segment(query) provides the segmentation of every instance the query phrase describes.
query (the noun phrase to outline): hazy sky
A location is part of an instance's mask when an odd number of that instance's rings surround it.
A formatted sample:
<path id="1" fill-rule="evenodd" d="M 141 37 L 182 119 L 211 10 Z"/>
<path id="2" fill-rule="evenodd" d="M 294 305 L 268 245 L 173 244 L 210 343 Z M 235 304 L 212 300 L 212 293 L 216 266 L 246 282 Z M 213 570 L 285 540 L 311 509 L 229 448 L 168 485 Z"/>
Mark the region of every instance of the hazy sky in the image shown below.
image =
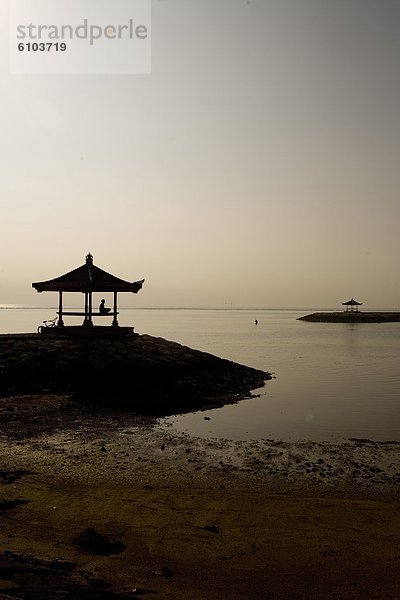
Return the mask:
<path id="1" fill-rule="evenodd" d="M 400 308 L 400 0 L 152 0 L 152 75 L 10 75 L 8 67 L 8 29 L 7 2 L 0 0 L 0 249 L 0 303 L 48 304 L 57 298 L 31 290 L 31 282 L 55 277 L 82 264 L 89 250 L 94 256 L 95 264 L 127 280 L 147 279 L 141 292 L 124 300 L 136 306 L 203 306 L 316 307 L 334 307 L 353 296 L 367 307 Z"/>

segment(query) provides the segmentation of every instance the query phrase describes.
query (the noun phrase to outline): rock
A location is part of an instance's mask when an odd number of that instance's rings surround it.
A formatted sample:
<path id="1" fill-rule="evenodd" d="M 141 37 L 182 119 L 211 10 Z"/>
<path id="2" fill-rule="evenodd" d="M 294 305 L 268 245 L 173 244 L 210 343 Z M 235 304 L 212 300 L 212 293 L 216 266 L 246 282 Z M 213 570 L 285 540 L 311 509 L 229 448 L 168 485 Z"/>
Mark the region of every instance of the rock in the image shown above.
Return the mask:
<path id="1" fill-rule="evenodd" d="M 167 566 L 162 566 L 160 571 L 160 575 L 164 577 L 168 578 L 172 577 L 172 570 Z"/>
<path id="2" fill-rule="evenodd" d="M 11 594 L 17 593 L 18 590 L 20 590 L 20 586 L 15 582 L 7 580 L 0 579 L 0 592 L 13 593 Z M 2 597 L 2 593 L 1 595 L 0 593 L 0 600 Z M 9 596 L 6 597 L 9 598 Z"/>
<path id="3" fill-rule="evenodd" d="M 24 499 L 17 499 L 13 500 L 1 500 L 0 503 L 0 514 L 13 509 L 20 505 L 22 505 L 28 503 L 28 501 Z"/>
<path id="4" fill-rule="evenodd" d="M 106 590 L 111 588 L 113 586 L 107 581 L 102 579 L 96 578 L 90 578 L 89 580 L 88 578 L 88 583 L 93 587 L 98 588 L 96 589 Z"/>
<path id="5" fill-rule="evenodd" d="M 217 534 L 219 533 L 219 530 L 217 526 L 215 525 L 208 525 L 201 527 L 201 529 Z"/>
<path id="6" fill-rule="evenodd" d="M 55 560 L 50 562 L 48 566 L 49 566 L 50 569 L 64 571 L 69 572 L 73 571 L 76 567 L 77 566 L 74 562 L 65 560 Z"/>
<path id="7" fill-rule="evenodd" d="M 17 470 L 4 471 L 0 471 L 0 479 L 1 483 L 8 484 L 10 484 L 19 479 L 23 476 L 25 475 L 29 475 L 30 471 L 22 469 L 15 469 Z"/>
<path id="8" fill-rule="evenodd" d="M 87 528 L 76 537 L 73 541 L 74 544 L 90 554 L 106 556 L 122 552 L 127 547 L 119 540 L 113 541 L 107 538 L 107 536 L 100 534 L 91 528 Z"/>

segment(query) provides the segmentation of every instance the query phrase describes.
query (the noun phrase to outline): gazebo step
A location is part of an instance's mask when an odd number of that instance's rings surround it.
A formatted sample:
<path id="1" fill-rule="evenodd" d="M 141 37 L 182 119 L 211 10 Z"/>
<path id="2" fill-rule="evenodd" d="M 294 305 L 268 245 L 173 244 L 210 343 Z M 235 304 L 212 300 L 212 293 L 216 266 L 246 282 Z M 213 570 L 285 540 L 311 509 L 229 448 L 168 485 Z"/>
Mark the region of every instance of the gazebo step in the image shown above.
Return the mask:
<path id="1" fill-rule="evenodd" d="M 134 327 L 123 327 L 95 326 L 87 327 L 80 325 L 82 326 L 68 326 L 44 328 L 41 329 L 40 335 L 59 336 L 65 337 L 63 336 L 87 337 L 96 336 L 100 337 L 102 336 L 109 337 L 129 335 L 139 335 L 134 333 Z"/>

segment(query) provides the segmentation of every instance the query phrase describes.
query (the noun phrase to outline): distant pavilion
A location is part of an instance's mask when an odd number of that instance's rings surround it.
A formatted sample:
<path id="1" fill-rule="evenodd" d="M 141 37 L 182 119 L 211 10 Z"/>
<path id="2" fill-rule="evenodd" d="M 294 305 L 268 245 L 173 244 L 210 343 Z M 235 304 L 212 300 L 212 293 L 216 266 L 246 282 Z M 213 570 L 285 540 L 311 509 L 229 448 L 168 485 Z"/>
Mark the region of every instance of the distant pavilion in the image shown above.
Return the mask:
<path id="1" fill-rule="evenodd" d="M 64 328 L 63 316 L 84 316 L 83 327 L 88 328 L 93 328 L 93 316 L 105 316 L 112 317 L 112 328 L 119 328 L 118 317 L 117 296 L 118 292 L 125 292 L 138 293 L 142 287 L 144 280 L 129 282 L 121 279 L 101 269 L 93 264 L 93 256 L 89 253 L 86 257 L 85 264 L 67 273 L 56 278 L 47 281 L 32 283 L 32 287 L 39 292 L 48 291 L 57 291 L 59 294 L 59 302 L 57 328 Z M 84 294 L 84 310 L 76 312 L 66 311 L 63 310 L 63 292 L 79 292 Z M 105 293 L 108 292 L 113 292 L 113 309 L 108 312 L 93 311 L 93 292 Z M 99 329 L 104 330 L 104 326 Z"/>
<path id="2" fill-rule="evenodd" d="M 346 302 L 342 302 L 342 305 L 346 307 L 345 310 L 345 312 L 359 312 L 359 305 L 360 307 L 363 303 L 358 302 L 352 298 L 350 300 Z"/>

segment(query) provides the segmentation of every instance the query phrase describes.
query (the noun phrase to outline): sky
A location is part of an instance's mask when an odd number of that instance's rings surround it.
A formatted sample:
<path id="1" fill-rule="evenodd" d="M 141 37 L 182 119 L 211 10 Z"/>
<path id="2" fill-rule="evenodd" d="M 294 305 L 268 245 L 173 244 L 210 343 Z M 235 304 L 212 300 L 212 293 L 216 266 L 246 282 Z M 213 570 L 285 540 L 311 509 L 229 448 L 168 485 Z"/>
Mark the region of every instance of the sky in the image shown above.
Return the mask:
<path id="1" fill-rule="evenodd" d="M 400 309 L 400 167 L 400 0 L 152 0 L 152 71 L 146 75 L 10 75 L 8 59 L 8 2 L 0 0 L 0 303 L 48 305 L 57 298 L 33 291 L 31 282 L 54 278 L 82 264 L 90 251 L 97 266 L 130 281 L 146 278 L 140 294 L 122 300 L 131 306 L 248 307 L 304 307 L 337 308 L 352 296 L 369 308 Z"/>

